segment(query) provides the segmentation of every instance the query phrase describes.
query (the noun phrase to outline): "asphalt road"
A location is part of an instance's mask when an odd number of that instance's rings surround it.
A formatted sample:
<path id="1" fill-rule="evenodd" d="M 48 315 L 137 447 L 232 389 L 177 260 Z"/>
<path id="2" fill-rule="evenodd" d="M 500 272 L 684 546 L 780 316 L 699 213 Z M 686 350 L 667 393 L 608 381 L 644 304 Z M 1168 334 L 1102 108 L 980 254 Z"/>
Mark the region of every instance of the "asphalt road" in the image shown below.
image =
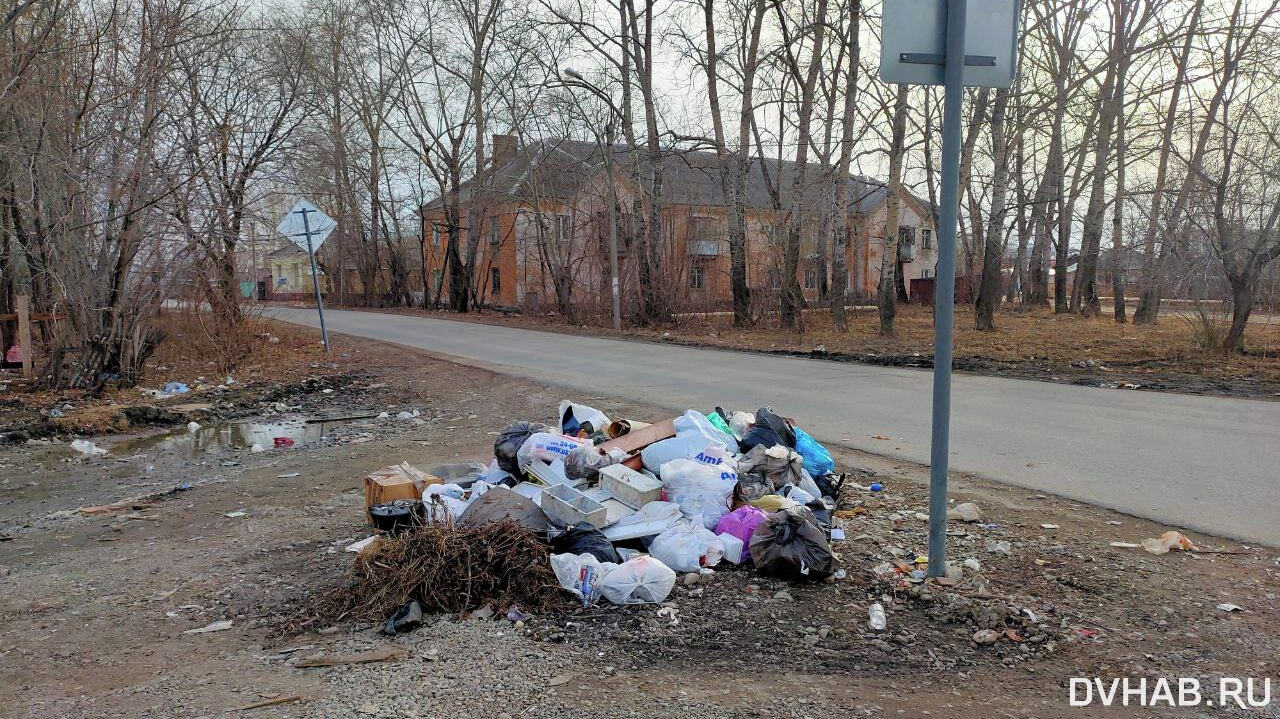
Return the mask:
<path id="1" fill-rule="evenodd" d="M 959 374 L 954 377 L 951 458 L 952 469 L 1117 510 L 1181 527 L 1280 547 L 1280 402 L 1118 390 Z M 931 382 L 930 372 L 578 336 L 400 315 L 331 310 L 325 313 L 331 331 L 411 346 L 499 372 L 576 389 L 580 400 L 595 395 L 613 396 L 672 409 L 726 407 L 751 411 L 765 404 L 799 420 L 819 441 L 927 464 L 930 438 Z M 279 308 L 271 311 L 280 319 L 318 327 L 315 311 Z M 1117 540 L 1141 540 L 1117 527 Z"/>

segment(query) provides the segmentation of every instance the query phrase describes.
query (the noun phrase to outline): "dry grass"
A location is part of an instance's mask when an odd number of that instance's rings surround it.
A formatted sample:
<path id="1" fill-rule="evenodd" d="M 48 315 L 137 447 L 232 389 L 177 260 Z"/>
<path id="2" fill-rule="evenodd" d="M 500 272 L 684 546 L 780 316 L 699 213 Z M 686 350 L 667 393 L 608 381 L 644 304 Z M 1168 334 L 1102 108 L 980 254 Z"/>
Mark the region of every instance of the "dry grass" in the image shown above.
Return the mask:
<path id="1" fill-rule="evenodd" d="M 997 313 L 994 333 L 974 330 L 973 308 L 964 306 L 955 312 L 956 362 L 961 368 L 1048 379 L 1095 371 L 1074 366 L 1082 362 L 1133 371 L 1144 385 L 1158 389 L 1225 392 L 1224 382 L 1244 394 L 1272 395 L 1280 382 L 1280 318 L 1250 324 L 1245 335 L 1246 355 L 1228 354 L 1205 348 L 1205 326 L 1194 310 L 1165 310 L 1157 327 L 1115 323 L 1106 306 L 1103 316 L 1088 319 L 1074 314 L 1055 314 L 1049 309 L 1006 309 Z M 681 316 L 671 325 L 653 328 L 628 327 L 622 334 L 643 339 L 756 351 L 810 353 L 821 344 L 829 354 L 884 364 L 921 364 L 910 361 L 915 354 L 929 365 L 933 352 L 933 316 L 931 307 L 912 305 L 900 307 L 894 337 L 881 337 L 876 308 L 861 308 L 848 312 L 849 332 L 835 332 L 826 309 L 806 310 L 804 331 L 781 329 L 774 315 L 750 330 L 735 330 L 730 313 Z M 552 313 L 505 315 L 488 311 L 463 314 L 407 308 L 389 308 L 376 311 L 586 335 L 611 335 L 607 315 L 583 318 L 589 324 L 571 325 Z M 1212 331 L 1224 334 L 1230 316 L 1217 312 L 1209 315 Z"/>
<path id="2" fill-rule="evenodd" d="M 97 404 L 84 407 L 52 420 L 53 425 L 61 432 L 77 434 L 98 434 L 128 431 L 130 422 L 121 406 L 114 404 Z"/>
<path id="3" fill-rule="evenodd" d="M 243 327 L 232 341 L 237 345 L 235 353 L 218 349 L 223 343 L 212 331 L 204 312 L 173 311 L 162 314 L 159 325 L 167 334 L 166 340 L 159 346 L 147 363 L 144 373 L 145 386 L 160 386 L 171 379 L 190 383 L 203 376 L 212 381 L 223 379 L 228 356 L 237 355 L 231 375 L 238 378 L 300 379 L 306 376 L 311 363 L 323 360 L 323 349 L 318 331 L 301 327 L 268 321 L 254 316 L 245 317 Z"/>
<path id="4" fill-rule="evenodd" d="M 39 420 L 41 411 L 57 408 L 65 415 L 50 419 L 50 426 L 60 432 L 90 434 L 127 431 L 130 427 L 129 408 L 155 404 L 157 400 L 138 390 L 142 388 L 159 389 L 168 381 L 180 381 L 195 389 L 200 383 L 217 384 L 225 381 L 225 353 L 220 354 L 215 347 L 216 341 L 205 329 L 200 313 L 167 311 L 160 316 L 158 326 L 167 335 L 145 365 L 139 388 L 118 388 L 110 386 L 99 396 L 93 397 L 80 390 L 49 391 L 14 382 L 4 394 L 7 405 L 1 426 L 18 426 Z M 317 331 L 250 317 L 240 335 L 237 368 L 232 375 L 238 385 L 256 381 L 295 382 L 325 371 L 314 368 L 314 364 L 345 361 L 340 359 L 325 360 Z M 197 392 L 167 401 L 173 403 L 206 401 Z"/>
<path id="5" fill-rule="evenodd" d="M 989 360 L 1002 363 L 1036 362 L 1066 367 L 1087 360 L 1114 367 L 1151 365 L 1186 373 L 1247 377 L 1265 381 L 1280 381 L 1280 325 L 1251 324 L 1245 336 L 1250 355 L 1227 355 L 1202 349 L 1198 340 L 1198 321 L 1186 316 L 1165 315 L 1157 326 L 1118 325 L 1110 316 L 1091 318 L 1042 310 L 1000 312 L 995 333 L 974 330 L 972 311 L 965 308 L 956 312 L 956 357 Z M 826 312 L 807 312 L 803 332 L 766 326 L 735 331 L 728 316 L 686 318 L 670 330 L 634 331 L 637 335 L 658 338 L 669 332 L 667 339 L 723 347 L 775 351 L 810 352 L 820 344 L 832 354 L 904 356 L 917 353 L 926 357 L 933 355 L 933 315 L 929 307 L 901 307 L 896 323 L 896 336 L 879 336 L 879 320 L 875 310 L 860 310 L 849 314 L 849 332 L 836 332 Z"/>

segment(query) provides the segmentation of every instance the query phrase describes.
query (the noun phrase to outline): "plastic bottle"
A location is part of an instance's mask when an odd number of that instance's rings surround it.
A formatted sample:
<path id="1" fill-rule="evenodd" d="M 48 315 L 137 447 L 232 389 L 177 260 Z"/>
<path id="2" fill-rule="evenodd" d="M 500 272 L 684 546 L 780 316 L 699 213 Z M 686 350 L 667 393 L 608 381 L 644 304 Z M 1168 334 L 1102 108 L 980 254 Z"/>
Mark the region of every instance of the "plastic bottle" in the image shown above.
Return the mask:
<path id="1" fill-rule="evenodd" d="M 882 631 L 886 629 L 887 625 L 887 618 L 883 606 L 879 603 L 874 603 L 868 608 L 869 615 L 868 624 L 871 629 L 877 631 Z"/>

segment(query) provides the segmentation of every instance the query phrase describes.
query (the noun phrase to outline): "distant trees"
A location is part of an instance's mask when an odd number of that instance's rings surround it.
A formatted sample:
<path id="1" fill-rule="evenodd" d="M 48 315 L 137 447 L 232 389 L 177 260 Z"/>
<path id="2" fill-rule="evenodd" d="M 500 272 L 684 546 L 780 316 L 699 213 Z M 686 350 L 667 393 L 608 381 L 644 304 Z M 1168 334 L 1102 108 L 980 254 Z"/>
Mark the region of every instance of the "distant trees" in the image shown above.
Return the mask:
<path id="1" fill-rule="evenodd" d="M 196 286 L 227 326 L 238 323 L 239 285 L 234 256 L 259 178 L 276 161 L 303 117 L 297 59 L 306 53 L 300 36 L 278 12 L 279 23 L 236 5 L 150 0 L 142 4 L 37 2 L 12 6 L 0 44 L 6 75 L 0 83 L 0 228 L 0 305 L 9 306 L 16 294 L 30 294 L 36 312 L 55 313 L 62 319 L 42 326 L 46 383 L 98 389 L 110 382 L 135 383 L 147 357 L 161 339 L 153 320 L 165 300 Z"/>
<path id="2" fill-rule="evenodd" d="M 340 222 L 319 258 L 338 300 L 374 305 L 440 302 L 461 313 L 491 302 L 489 254 L 481 234 L 496 192 L 494 134 L 513 135 L 520 144 L 563 135 L 603 144 L 603 124 L 615 124 L 615 174 L 629 199 L 618 216 L 625 307 L 630 322 L 663 323 L 686 305 L 684 258 L 677 257 L 669 205 L 682 200 L 663 172 L 672 159 L 693 148 L 716 153 L 733 323 L 741 328 L 771 316 L 782 327 L 803 328 L 807 305 L 828 304 L 835 328 L 846 329 L 845 302 L 855 291 L 881 305 L 881 331 L 891 334 L 901 290 L 896 206 L 935 203 L 940 134 L 937 91 L 888 88 L 876 76 L 880 7 L 857 0 L 602 0 L 389 0 L 307 0 L 302 23 L 286 8 L 262 8 L 230 0 L 152 0 L 131 4 L 44 0 L 12 4 L 0 26 L 0 314 L 26 293 L 39 313 L 57 310 L 66 320 L 42 329 L 50 382 L 90 387 L 135 376 L 156 340 L 153 319 L 166 297 L 197 295 L 228 328 L 239 323 L 246 236 L 272 226 L 291 197 L 308 194 Z M 962 163 L 960 266 L 978 288 L 975 325 L 994 331 L 1001 301 L 1097 316 L 1109 291 L 1115 320 L 1151 324 L 1169 294 L 1224 301 L 1234 313 L 1225 348 L 1245 349 L 1249 314 L 1276 270 L 1276 97 L 1280 96 L 1280 0 L 1067 0 L 1026 4 L 1017 85 L 1006 92 L 968 92 Z M 889 231 L 857 234 L 861 199 L 846 179 L 855 173 L 889 184 Z M 436 201 L 443 217 L 441 260 L 429 267 L 418 208 Z M 555 292 L 562 313 L 602 290 L 573 271 Z M 569 58 L 603 95 L 585 98 L 559 75 Z M 859 269 L 873 284 L 850 283 L 846 258 L 870 256 L 876 244 L 881 266 Z M 762 200 L 785 213 L 779 227 L 761 227 L 748 202 Z M 748 247 L 748 235 L 771 235 L 765 254 Z M 795 161 L 785 175 L 762 157 Z"/>

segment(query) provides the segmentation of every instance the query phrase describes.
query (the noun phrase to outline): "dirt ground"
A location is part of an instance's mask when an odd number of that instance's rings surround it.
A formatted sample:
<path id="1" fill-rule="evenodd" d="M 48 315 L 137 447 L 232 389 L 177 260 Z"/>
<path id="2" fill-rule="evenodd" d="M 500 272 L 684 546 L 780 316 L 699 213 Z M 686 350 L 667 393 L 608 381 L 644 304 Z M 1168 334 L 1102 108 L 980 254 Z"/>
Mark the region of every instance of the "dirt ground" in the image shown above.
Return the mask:
<path id="1" fill-rule="evenodd" d="M 1168 311 L 1157 326 L 1117 325 L 1109 314 L 1095 318 L 1037 310 L 1005 309 L 996 314 L 997 332 L 975 331 L 972 308 L 963 307 L 956 311 L 954 367 L 959 371 L 1119 389 L 1236 396 L 1263 399 L 1280 399 L 1280 321 L 1251 323 L 1246 333 L 1246 355 L 1226 355 L 1201 349 L 1196 342 L 1199 322 L 1190 311 Z M 805 311 L 802 331 L 780 329 L 774 317 L 749 330 L 734 330 L 729 313 L 682 315 L 671 325 L 655 328 L 626 327 L 623 335 L 662 342 L 824 358 L 829 360 L 893 366 L 932 367 L 934 318 L 930 307 L 910 305 L 899 308 L 894 337 L 881 337 L 876 307 L 859 307 L 848 311 L 849 332 L 835 332 L 826 309 Z M 608 317 L 593 317 L 590 324 L 570 325 L 554 314 L 508 314 L 487 311 L 465 315 L 440 313 L 448 318 L 579 334 L 612 335 L 598 323 Z M 396 308 L 376 311 L 423 314 L 423 310 Z M 1216 316 L 1219 328 L 1230 318 Z"/>
<path id="2" fill-rule="evenodd" d="M 94 437 L 110 454 L 83 458 L 60 440 L 0 447 L 0 715 L 8 717 L 451 717 L 892 717 L 1223 716 L 1221 709 L 1067 707 L 1069 677 L 1198 677 L 1208 686 L 1222 676 L 1265 678 L 1280 675 L 1280 551 L 1191 535 L 1201 548 L 1232 552 L 1153 555 L 1109 542 L 1139 542 L 1169 529 L 1132 517 L 963 476 L 953 477 L 952 498 L 979 504 L 983 523 L 955 523 L 949 541 L 953 561 L 978 560 L 957 586 L 911 585 L 876 574 L 875 567 L 925 552 L 926 470 L 850 451 L 835 454 L 853 484 L 884 483 L 885 492 L 845 489 L 838 514 L 847 538 L 834 544 L 847 575 L 833 583 L 792 584 L 724 565 L 691 583 L 679 582 L 665 606 L 575 608 L 533 617 L 526 625 L 435 615 L 418 632 L 390 639 L 356 623 L 293 634 L 287 626 L 341 581 L 353 558 L 343 547 L 366 535 L 360 479 L 372 469 L 403 460 L 420 466 L 490 457 L 495 433 L 512 419 L 550 420 L 563 391 L 442 361 L 404 349 L 336 337 L 336 362 L 317 363 L 312 381 L 268 383 L 239 399 L 235 411 L 262 417 L 392 415 L 326 424 L 323 434 L 264 451 L 196 444 L 155 430 Z M 389 648 L 404 650 L 392 661 L 321 668 L 295 667 L 302 657 Z M 613 415 L 657 420 L 660 411 L 603 397 L 574 397 Z M 871 601 L 886 605 L 889 630 L 876 634 L 865 627 Z M 997 643 L 982 647 L 971 639 L 979 628 L 998 631 Z M 97 515 L 76 510 L 123 500 L 125 507 Z M 185 634 L 225 619 L 233 623 L 226 631 Z M 1280 716 L 1273 706 L 1244 716 Z M 240 710 L 271 699 L 283 703 Z"/>

